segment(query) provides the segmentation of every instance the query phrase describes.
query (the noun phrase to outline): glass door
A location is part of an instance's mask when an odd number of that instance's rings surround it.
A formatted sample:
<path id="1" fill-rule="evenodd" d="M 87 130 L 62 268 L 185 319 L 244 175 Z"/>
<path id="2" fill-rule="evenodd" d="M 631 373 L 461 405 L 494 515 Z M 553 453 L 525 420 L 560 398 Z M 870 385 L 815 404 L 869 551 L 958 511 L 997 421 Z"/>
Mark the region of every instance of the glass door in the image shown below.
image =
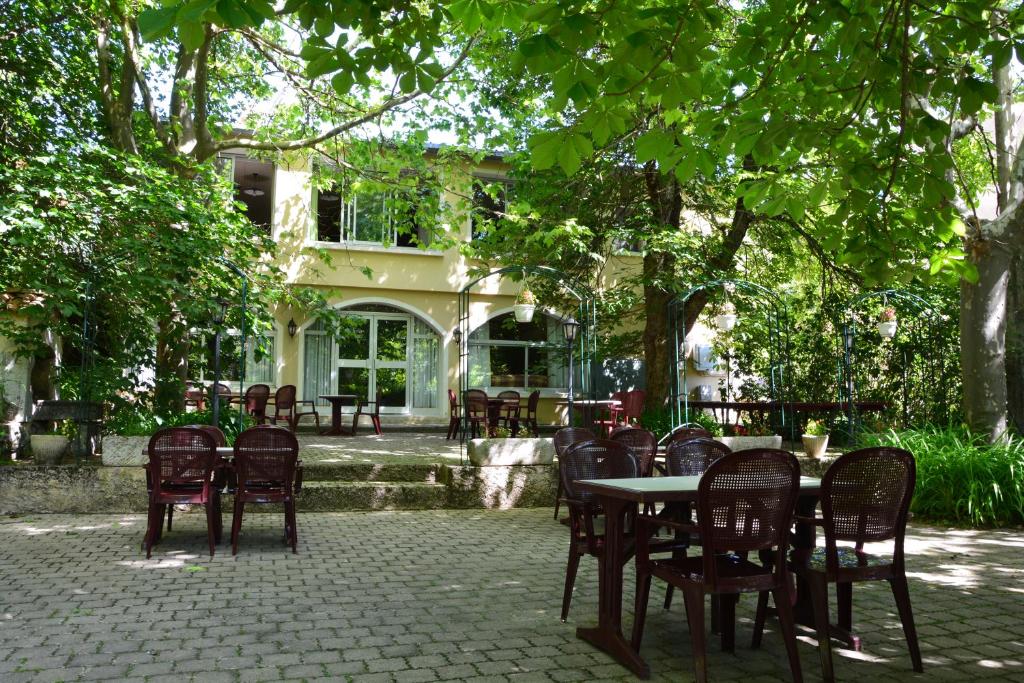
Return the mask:
<path id="1" fill-rule="evenodd" d="M 338 354 L 337 388 L 339 394 L 354 394 L 360 397 L 373 398 L 379 390 L 381 396 L 381 412 L 390 413 L 406 412 L 408 406 L 410 339 L 410 316 L 367 313 L 350 315 L 353 324 L 337 342 Z"/>

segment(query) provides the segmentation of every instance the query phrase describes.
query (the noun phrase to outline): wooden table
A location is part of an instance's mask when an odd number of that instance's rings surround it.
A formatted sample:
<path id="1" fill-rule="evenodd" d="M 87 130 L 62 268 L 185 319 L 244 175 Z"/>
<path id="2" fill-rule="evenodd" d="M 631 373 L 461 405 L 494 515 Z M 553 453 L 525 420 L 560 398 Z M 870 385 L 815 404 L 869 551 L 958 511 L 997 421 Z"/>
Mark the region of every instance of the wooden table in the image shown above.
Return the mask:
<path id="1" fill-rule="evenodd" d="M 341 394 L 343 395 L 320 395 L 320 398 L 328 401 L 331 405 L 331 427 L 323 432 L 322 435 L 339 436 L 352 436 L 354 433 L 343 427 L 341 422 L 342 408 L 345 402 L 350 402 L 353 406 L 358 397 L 357 395 Z"/>
<path id="2" fill-rule="evenodd" d="M 605 515 L 605 548 L 599 571 L 599 621 L 596 627 L 578 627 L 576 636 L 587 641 L 609 654 L 639 677 L 647 679 L 650 675 L 650 667 L 622 634 L 622 603 L 624 530 L 626 513 L 640 504 L 653 503 L 696 502 L 700 476 L 683 476 L 592 480 L 577 481 L 576 485 L 580 490 L 594 494 Z M 820 479 L 801 476 L 798 510 L 813 509 L 819 495 Z M 792 543 L 799 548 L 814 547 L 814 529 L 812 525 L 798 524 Z M 798 608 L 801 599 L 809 602 L 809 596 L 804 590 L 803 595 L 798 591 Z"/>
<path id="3" fill-rule="evenodd" d="M 621 405 L 621 401 L 613 399 L 604 400 L 586 399 L 575 399 L 571 402 L 574 408 L 579 408 L 582 414 L 582 426 L 593 431 L 596 411 L 600 408 L 617 406 Z M 556 402 L 556 405 L 560 405 L 569 406 L 569 401 L 567 400 Z"/>

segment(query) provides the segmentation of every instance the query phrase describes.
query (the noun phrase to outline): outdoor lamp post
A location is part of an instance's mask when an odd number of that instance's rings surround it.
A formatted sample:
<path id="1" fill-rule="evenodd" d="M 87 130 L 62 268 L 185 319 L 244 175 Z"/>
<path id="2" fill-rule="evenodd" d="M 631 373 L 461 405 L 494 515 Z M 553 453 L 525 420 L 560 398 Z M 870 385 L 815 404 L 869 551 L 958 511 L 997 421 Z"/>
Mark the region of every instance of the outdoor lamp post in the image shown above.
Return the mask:
<path id="1" fill-rule="evenodd" d="M 580 323 L 570 316 L 562 321 L 563 332 L 568 348 L 568 425 L 573 427 L 573 407 L 574 395 L 573 380 L 574 376 L 573 357 L 573 347 L 578 331 L 580 327 Z"/>
<path id="2" fill-rule="evenodd" d="M 214 383 L 212 399 L 212 425 L 219 428 L 219 407 L 220 394 L 219 390 L 220 380 L 220 344 L 221 330 L 224 323 L 229 302 L 224 299 L 217 300 L 217 308 L 215 309 L 213 321 L 215 326 L 214 347 Z"/>

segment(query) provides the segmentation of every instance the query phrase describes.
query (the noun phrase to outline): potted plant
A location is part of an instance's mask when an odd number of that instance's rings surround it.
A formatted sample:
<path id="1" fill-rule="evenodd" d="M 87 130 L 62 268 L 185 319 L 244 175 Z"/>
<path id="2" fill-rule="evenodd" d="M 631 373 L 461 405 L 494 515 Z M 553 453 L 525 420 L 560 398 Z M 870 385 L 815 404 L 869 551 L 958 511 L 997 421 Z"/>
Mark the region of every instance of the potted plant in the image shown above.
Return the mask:
<path id="1" fill-rule="evenodd" d="M 30 443 L 35 463 L 39 465 L 58 465 L 68 447 L 70 440 L 67 435 L 57 432 L 46 432 L 30 435 Z"/>
<path id="2" fill-rule="evenodd" d="M 520 323 L 528 323 L 532 321 L 536 306 L 536 297 L 528 286 L 524 286 L 517 296 L 513 309 L 515 320 Z"/>
<path id="3" fill-rule="evenodd" d="M 892 339 L 895 335 L 897 329 L 896 310 L 892 307 L 885 307 L 880 314 L 876 327 L 879 333 L 883 339 Z"/>
<path id="4" fill-rule="evenodd" d="M 811 419 L 806 424 L 802 436 L 802 440 L 805 453 L 809 458 L 820 458 L 826 451 L 829 438 L 828 430 L 822 422 Z"/>
<path id="5" fill-rule="evenodd" d="M 716 317 L 716 325 L 718 329 L 724 332 L 729 332 L 735 327 L 738 321 L 735 306 L 730 301 L 726 301 L 723 305 L 720 313 Z"/>

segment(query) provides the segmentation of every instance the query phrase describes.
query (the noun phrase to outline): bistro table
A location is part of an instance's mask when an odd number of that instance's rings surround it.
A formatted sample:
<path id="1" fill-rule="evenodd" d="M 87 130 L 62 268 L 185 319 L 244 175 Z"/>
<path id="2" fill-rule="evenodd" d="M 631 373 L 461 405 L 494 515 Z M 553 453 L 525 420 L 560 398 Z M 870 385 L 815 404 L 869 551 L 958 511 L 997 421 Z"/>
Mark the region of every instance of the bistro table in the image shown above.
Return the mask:
<path id="1" fill-rule="evenodd" d="M 331 405 L 331 427 L 321 433 L 322 435 L 335 436 L 352 436 L 353 432 L 343 427 L 341 422 L 342 414 L 342 408 L 344 404 L 354 405 L 358 397 L 357 395 L 343 394 L 337 395 L 320 395 L 320 398 L 328 401 Z"/>
<path id="2" fill-rule="evenodd" d="M 596 411 L 601 408 L 616 407 L 621 405 L 621 401 L 614 399 L 601 400 L 589 399 L 574 399 L 572 402 L 574 409 L 578 407 L 582 414 L 582 426 L 593 431 Z M 569 406 L 569 400 L 557 401 L 555 405 L 564 406 Z"/>
<path id="3" fill-rule="evenodd" d="M 587 641 L 609 654 L 639 677 L 647 679 L 650 675 L 650 667 L 622 634 L 622 600 L 625 514 L 639 504 L 696 502 L 700 476 L 680 476 L 591 480 L 577 480 L 576 485 L 581 491 L 593 493 L 605 514 L 605 545 L 599 573 L 599 618 L 597 627 L 577 627 L 577 637 Z M 797 510 L 804 515 L 809 507 L 812 513 L 819 494 L 820 479 L 801 476 Z M 798 523 L 792 544 L 799 548 L 814 547 L 814 530 L 812 525 Z M 809 601 L 809 596 L 798 594 L 797 609 L 801 599 Z"/>

